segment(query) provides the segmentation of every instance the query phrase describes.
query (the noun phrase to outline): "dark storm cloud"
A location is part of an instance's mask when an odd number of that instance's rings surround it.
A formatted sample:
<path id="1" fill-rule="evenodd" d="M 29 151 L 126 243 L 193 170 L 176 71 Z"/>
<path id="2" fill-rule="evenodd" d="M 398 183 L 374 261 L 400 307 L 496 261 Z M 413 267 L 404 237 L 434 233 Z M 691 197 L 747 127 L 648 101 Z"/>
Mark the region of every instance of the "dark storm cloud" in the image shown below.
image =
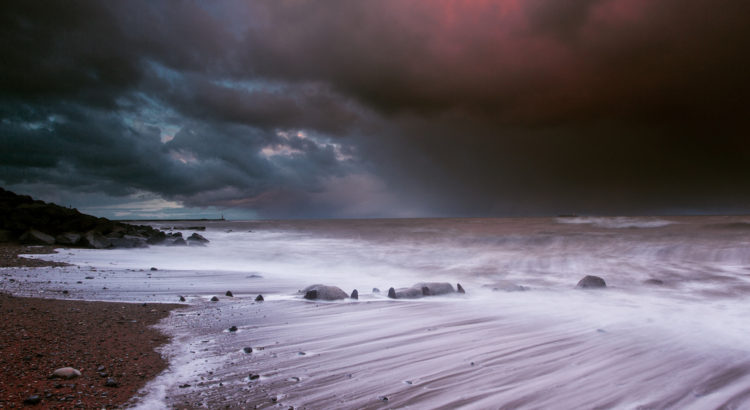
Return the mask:
<path id="1" fill-rule="evenodd" d="M 576 212 L 617 213 L 750 210 L 750 141 L 747 137 L 750 5 L 741 1 L 672 0 L 480 1 L 341 1 L 321 3 L 312 1 L 195 2 L 20 2 L 3 5 L 0 20 L 0 121 L 0 181 L 6 185 L 51 184 L 83 192 L 104 192 L 113 196 L 148 192 L 193 206 L 245 207 L 266 216 L 477 215 Z"/>

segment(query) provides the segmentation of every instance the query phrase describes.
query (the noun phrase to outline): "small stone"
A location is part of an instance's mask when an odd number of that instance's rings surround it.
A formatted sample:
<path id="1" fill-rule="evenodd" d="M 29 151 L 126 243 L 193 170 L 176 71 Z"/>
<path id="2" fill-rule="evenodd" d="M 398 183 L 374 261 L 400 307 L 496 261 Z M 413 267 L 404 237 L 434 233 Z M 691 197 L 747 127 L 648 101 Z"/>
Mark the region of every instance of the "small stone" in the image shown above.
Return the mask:
<path id="1" fill-rule="evenodd" d="M 84 282 L 80 281 L 75 282 L 78 284 L 82 284 Z"/>
<path id="2" fill-rule="evenodd" d="M 101 372 L 106 370 L 105 366 L 101 365 L 97 368 L 97 371 Z"/>
<path id="3" fill-rule="evenodd" d="M 249 354 L 253 352 L 253 349 L 250 347 L 246 347 L 244 348 L 243 349 L 244 353 Z"/>
<path id="4" fill-rule="evenodd" d="M 191 387 L 191 385 L 186 383 L 178 386 L 180 388 L 184 388 Z"/>
<path id="5" fill-rule="evenodd" d="M 227 292 L 226 290 L 225 296 L 229 297 L 233 297 L 233 293 L 232 292 L 228 290 Z"/>
<path id="6" fill-rule="evenodd" d="M 186 300 L 184 296 L 180 296 L 179 301 L 181 302 L 185 302 Z"/>
<path id="7" fill-rule="evenodd" d="M 119 385 L 119 383 L 113 378 L 108 378 L 105 382 L 104 386 L 105 385 L 107 387 L 118 387 Z"/>
<path id="8" fill-rule="evenodd" d="M 239 329 L 237 327 L 233 325 L 234 326 L 231 326 L 228 330 L 231 332 L 235 332 Z"/>
<path id="9" fill-rule="evenodd" d="M 217 302 L 219 301 L 218 297 L 214 296 L 209 300 L 213 302 Z"/>
<path id="10" fill-rule="evenodd" d="M 23 401 L 24 404 L 33 405 L 40 403 L 41 399 L 41 397 L 37 395 L 32 395 L 28 397 Z"/>
<path id="11" fill-rule="evenodd" d="M 384 402 L 386 402 L 390 399 L 386 396 L 380 396 L 379 399 L 380 400 Z"/>
<path id="12" fill-rule="evenodd" d="M 260 378 L 260 375 L 256 374 L 251 374 L 253 373 L 249 374 L 249 379 L 252 380 L 256 380 Z"/>
<path id="13" fill-rule="evenodd" d="M 89 280 L 93 280 L 95 278 L 92 276 L 86 276 L 85 279 Z"/>
<path id="14" fill-rule="evenodd" d="M 255 299 L 256 302 L 262 302 L 264 301 L 264 297 L 262 295 L 258 295 Z"/>
<path id="15" fill-rule="evenodd" d="M 299 354 L 297 355 L 301 356 L 305 356 L 306 354 L 306 353 L 301 351 L 297 353 Z"/>
<path id="16" fill-rule="evenodd" d="M 51 376 L 51 378 L 59 378 L 70 379 L 81 376 L 81 372 L 78 370 L 71 367 L 60 368 L 55 370 Z"/>
<path id="17" fill-rule="evenodd" d="M 99 372 L 98 374 L 101 378 L 105 378 L 109 376 L 110 375 L 106 372 Z"/>
<path id="18" fill-rule="evenodd" d="M 67 294 L 70 292 L 67 290 L 63 290 L 62 292 L 63 294 Z"/>

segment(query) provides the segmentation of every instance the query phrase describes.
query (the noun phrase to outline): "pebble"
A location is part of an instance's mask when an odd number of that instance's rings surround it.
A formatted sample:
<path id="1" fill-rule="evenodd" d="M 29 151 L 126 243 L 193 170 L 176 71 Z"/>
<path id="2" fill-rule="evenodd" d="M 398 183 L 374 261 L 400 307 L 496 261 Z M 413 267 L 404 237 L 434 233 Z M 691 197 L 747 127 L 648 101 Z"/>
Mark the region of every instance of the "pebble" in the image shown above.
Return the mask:
<path id="1" fill-rule="evenodd" d="M 61 378 L 70 379 L 81 376 L 81 372 L 78 370 L 71 367 L 66 367 L 57 369 L 52 373 L 51 377 L 56 378 Z"/>
<path id="2" fill-rule="evenodd" d="M 24 404 L 33 405 L 40 403 L 41 399 L 41 397 L 37 395 L 32 395 L 28 397 L 23 401 Z"/>
<path id="3" fill-rule="evenodd" d="M 113 378 L 108 378 L 105 382 L 104 386 L 105 385 L 107 387 L 118 387 L 119 385 L 119 383 Z"/>

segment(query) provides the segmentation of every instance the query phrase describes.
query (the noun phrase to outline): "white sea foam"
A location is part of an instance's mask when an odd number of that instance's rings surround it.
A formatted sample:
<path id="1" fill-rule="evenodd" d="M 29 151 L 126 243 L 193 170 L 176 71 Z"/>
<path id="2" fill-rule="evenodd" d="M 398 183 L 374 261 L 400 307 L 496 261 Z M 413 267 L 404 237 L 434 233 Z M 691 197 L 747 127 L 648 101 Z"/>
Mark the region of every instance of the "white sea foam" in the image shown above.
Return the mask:
<path id="1" fill-rule="evenodd" d="M 628 217 L 561 217 L 556 220 L 561 223 L 576 224 L 590 224 L 594 226 L 605 228 L 656 228 L 669 225 L 675 223 L 672 221 L 650 217 L 646 218 Z"/>
<path id="2" fill-rule="evenodd" d="M 97 299 L 173 301 L 176 294 L 187 294 L 192 306 L 183 316 L 173 315 L 165 325 L 175 336 L 170 370 L 150 384 L 142 406 L 196 403 L 209 407 L 233 403 L 240 407 L 269 401 L 271 392 L 282 402 L 299 407 L 330 408 L 379 407 L 378 396 L 389 396 L 388 406 L 485 408 L 504 404 L 513 407 L 713 407 L 750 403 L 749 325 L 746 319 L 750 311 L 750 237 L 731 220 L 706 218 L 636 219 L 564 223 L 551 219 L 249 222 L 210 224 L 202 234 L 211 241 L 207 247 L 153 247 L 143 250 L 67 250 L 51 257 L 83 266 L 45 271 L 37 286 L 53 288 L 96 270 L 110 289 L 101 291 L 99 277 L 76 286 L 77 295 Z M 383 294 L 390 287 L 407 286 L 422 281 L 460 282 L 469 292 L 464 296 L 392 301 Z M 303 301 L 296 292 L 311 283 L 326 283 L 360 291 L 360 301 L 317 303 Z M 609 287 L 603 291 L 577 291 L 574 284 L 587 273 L 604 277 Z M 527 291 L 507 292 L 490 290 L 495 283 L 522 285 Z M 236 297 L 208 303 L 210 295 L 220 295 L 231 289 Z M 249 387 L 248 372 L 260 372 L 259 388 Z M 240 352 L 243 346 L 264 347 L 250 355 Z M 650 277 L 664 281 L 662 287 L 642 283 Z M 264 293 L 267 303 L 252 304 L 255 294 Z M 599 229 L 636 226 L 650 229 Z M 233 324 L 242 331 L 225 332 Z M 177 388 L 187 382 L 192 388 Z"/>

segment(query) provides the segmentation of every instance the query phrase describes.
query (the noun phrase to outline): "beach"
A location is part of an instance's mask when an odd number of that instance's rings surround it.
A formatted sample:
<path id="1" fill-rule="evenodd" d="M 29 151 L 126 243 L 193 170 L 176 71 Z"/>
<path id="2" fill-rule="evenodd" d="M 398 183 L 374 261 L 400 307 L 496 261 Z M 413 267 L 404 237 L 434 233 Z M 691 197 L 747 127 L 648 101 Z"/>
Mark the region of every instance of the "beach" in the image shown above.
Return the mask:
<path id="1" fill-rule="evenodd" d="M 117 408 L 127 403 L 147 382 L 166 368 L 167 363 L 155 349 L 169 341 L 167 336 L 151 327 L 168 315 L 169 311 L 181 306 L 173 304 L 151 304 L 113 303 L 21 297 L 16 297 L 0 292 L 0 402 L 0 408 L 21 408 L 27 399 L 37 396 L 39 400 L 36 406 L 44 408 Z M 64 264 L 20 257 L 19 252 L 41 254 L 52 250 L 47 247 L 31 247 L 19 245 L 0 245 L 0 266 L 19 268 L 22 272 L 30 268 L 66 266 Z M 47 378 L 56 369 L 69 366 L 79 369 L 82 377 L 66 380 Z M 108 379 L 113 379 L 117 386 L 104 386 Z M 62 294 L 48 296 L 66 297 Z"/>
<path id="2" fill-rule="evenodd" d="M 146 383 L 131 403 L 134 408 L 471 408 L 742 408 L 750 404 L 750 343 L 747 339 L 750 286 L 750 217 L 621 217 L 617 218 L 537 218 L 208 222 L 201 234 L 211 241 L 205 246 L 161 247 L 104 250 L 72 249 L 30 257 L 69 265 L 65 266 L 3 269 L 2 289 L 18 296 L 128 302 L 134 314 L 153 311 L 155 328 L 172 339 L 158 350 L 169 366 Z M 467 292 L 410 299 L 390 299 L 387 289 L 408 287 L 420 282 L 460 283 Z M 315 282 L 340 287 L 347 295 L 357 288 L 360 298 L 332 301 L 306 300 L 299 291 Z M 606 279 L 605 289 L 578 289 L 575 284 L 587 274 Z M 163 303 L 175 303 L 182 295 L 187 306 L 168 314 Z"/>

